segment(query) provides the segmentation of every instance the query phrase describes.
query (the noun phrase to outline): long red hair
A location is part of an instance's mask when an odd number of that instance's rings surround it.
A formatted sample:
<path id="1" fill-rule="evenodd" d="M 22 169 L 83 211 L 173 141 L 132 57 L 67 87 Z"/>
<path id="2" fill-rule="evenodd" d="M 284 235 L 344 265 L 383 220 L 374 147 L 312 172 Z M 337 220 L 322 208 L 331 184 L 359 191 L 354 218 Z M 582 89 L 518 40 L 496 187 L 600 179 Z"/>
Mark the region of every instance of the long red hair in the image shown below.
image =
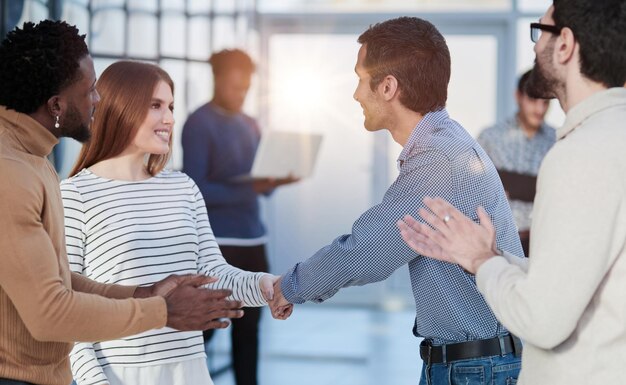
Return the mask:
<path id="1" fill-rule="evenodd" d="M 91 139 L 83 145 L 77 160 L 70 174 L 71 177 L 84 168 L 89 167 L 103 160 L 112 158 L 122 153 L 132 142 L 139 128 L 147 116 L 154 91 L 160 81 L 166 82 L 174 94 L 174 84 L 168 73 L 156 65 L 135 61 L 119 61 L 106 68 L 96 83 L 96 89 L 102 98 L 95 108 L 94 119 L 91 125 Z M 168 162 L 171 153 L 172 139 L 170 135 L 169 152 L 165 154 L 150 154 L 146 166 L 147 172 L 153 176 L 160 172 Z"/>

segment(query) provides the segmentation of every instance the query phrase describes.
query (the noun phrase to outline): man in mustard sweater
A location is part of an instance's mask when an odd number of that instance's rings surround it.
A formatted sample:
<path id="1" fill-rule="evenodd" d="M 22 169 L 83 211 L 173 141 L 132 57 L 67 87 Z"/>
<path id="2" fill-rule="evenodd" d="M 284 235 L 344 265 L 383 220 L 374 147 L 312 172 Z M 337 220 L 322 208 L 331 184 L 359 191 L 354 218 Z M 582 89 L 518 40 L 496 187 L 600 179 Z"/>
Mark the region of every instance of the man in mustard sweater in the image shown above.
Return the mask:
<path id="1" fill-rule="evenodd" d="M 148 287 L 136 287 L 96 283 L 70 271 L 66 252 L 63 213 L 57 173 L 46 158 L 60 137 L 71 137 L 83 142 L 89 138 L 89 126 L 99 95 L 95 88 L 95 70 L 84 39 L 76 28 L 63 22 L 43 21 L 38 24 L 25 23 L 22 29 L 13 30 L 0 45 L 0 198 L 0 384 L 67 385 L 72 381 L 68 357 L 74 341 L 90 341 L 114 339 L 166 326 L 182 330 L 201 330 L 226 327 L 229 323 L 219 318 L 237 318 L 243 315 L 240 302 L 225 300 L 231 293 L 227 290 L 210 290 L 199 287 L 213 280 L 202 276 L 171 276 Z"/>

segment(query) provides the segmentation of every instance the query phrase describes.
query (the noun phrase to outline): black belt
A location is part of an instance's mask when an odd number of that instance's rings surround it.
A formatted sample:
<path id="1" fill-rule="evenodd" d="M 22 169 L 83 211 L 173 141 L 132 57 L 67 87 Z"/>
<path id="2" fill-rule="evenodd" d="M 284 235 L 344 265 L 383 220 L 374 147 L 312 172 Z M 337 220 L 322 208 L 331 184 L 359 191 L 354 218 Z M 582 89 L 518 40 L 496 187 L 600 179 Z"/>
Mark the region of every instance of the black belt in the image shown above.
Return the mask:
<path id="1" fill-rule="evenodd" d="M 454 361 L 499 355 L 503 355 L 514 352 L 516 356 L 520 356 L 522 351 L 522 345 L 520 339 L 510 334 L 489 339 L 469 341 L 445 345 L 433 346 L 429 340 L 424 340 L 420 345 L 420 356 L 427 364 L 444 363 Z"/>

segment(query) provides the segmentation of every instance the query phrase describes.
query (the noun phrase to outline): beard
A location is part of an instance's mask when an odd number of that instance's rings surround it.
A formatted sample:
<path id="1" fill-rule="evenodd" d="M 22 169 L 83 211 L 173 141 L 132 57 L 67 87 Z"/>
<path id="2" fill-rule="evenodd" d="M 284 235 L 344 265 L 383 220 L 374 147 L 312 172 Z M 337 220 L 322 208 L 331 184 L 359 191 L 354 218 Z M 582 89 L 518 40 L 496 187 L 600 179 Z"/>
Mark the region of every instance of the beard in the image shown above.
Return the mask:
<path id="1" fill-rule="evenodd" d="M 89 140 L 91 136 L 91 132 L 89 128 L 89 125 L 84 123 L 81 118 L 81 114 L 79 112 L 74 106 L 69 106 L 64 123 L 61 129 L 61 136 L 71 138 L 83 143 Z"/>
<path id="2" fill-rule="evenodd" d="M 537 99 L 551 99 L 556 97 L 556 91 L 558 86 L 558 82 L 551 72 L 544 63 L 548 63 L 552 60 L 552 56 L 554 51 L 554 44 L 551 44 L 535 58 L 535 62 L 527 83 L 525 87 L 525 92 L 529 97 Z"/>

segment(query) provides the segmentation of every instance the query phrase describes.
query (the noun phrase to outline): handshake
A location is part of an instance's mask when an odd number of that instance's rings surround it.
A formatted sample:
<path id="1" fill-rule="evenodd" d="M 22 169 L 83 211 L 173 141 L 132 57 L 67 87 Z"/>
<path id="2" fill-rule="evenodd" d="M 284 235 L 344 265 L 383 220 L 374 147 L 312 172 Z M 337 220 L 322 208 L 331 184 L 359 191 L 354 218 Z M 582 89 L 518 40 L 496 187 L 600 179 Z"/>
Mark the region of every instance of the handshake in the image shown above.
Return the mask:
<path id="1" fill-rule="evenodd" d="M 224 319 L 243 317 L 244 313 L 241 309 L 244 304 L 240 301 L 226 299 L 232 295 L 232 291 L 224 289 L 208 289 L 203 286 L 215 282 L 219 278 L 200 275 L 190 274 L 186 275 L 172 275 L 150 286 L 137 288 L 134 294 L 134 298 L 145 298 L 159 295 L 165 299 L 167 310 L 167 326 L 179 330 L 202 330 L 224 328 L 228 327 L 230 323 Z M 274 318 L 283 320 L 288 318 L 292 313 L 293 305 L 284 298 L 280 285 L 281 277 L 265 273 L 260 280 L 260 288 L 270 308 Z"/>
<path id="2" fill-rule="evenodd" d="M 280 276 L 270 275 L 272 274 L 267 274 L 262 277 L 260 285 L 261 285 L 261 290 L 271 310 L 272 316 L 276 319 L 285 320 L 290 316 L 293 310 L 293 304 L 288 302 L 284 297 L 282 293 L 281 284 L 282 280 Z"/>

